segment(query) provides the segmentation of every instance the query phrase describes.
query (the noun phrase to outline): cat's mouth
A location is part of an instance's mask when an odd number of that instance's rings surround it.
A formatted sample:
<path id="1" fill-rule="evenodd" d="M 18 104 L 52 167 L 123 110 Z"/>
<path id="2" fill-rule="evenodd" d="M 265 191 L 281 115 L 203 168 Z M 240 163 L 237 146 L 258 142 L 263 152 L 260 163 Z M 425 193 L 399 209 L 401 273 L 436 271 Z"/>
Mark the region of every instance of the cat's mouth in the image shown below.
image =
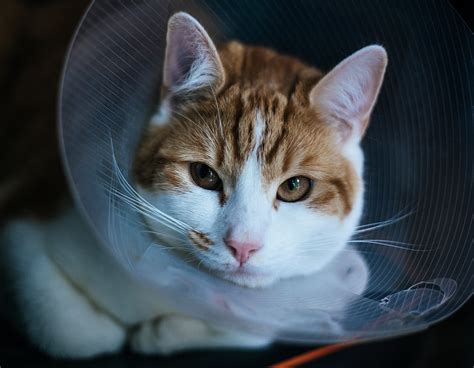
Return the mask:
<path id="1" fill-rule="evenodd" d="M 265 287 L 271 285 L 276 279 L 268 273 L 263 272 L 248 268 L 249 267 L 239 267 L 235 269 L 227 271 L 217 271 L 218 275 L 222 278 L 226 280 L 234 283 L 241 286 L 253 288 L 260 287 Z"/>

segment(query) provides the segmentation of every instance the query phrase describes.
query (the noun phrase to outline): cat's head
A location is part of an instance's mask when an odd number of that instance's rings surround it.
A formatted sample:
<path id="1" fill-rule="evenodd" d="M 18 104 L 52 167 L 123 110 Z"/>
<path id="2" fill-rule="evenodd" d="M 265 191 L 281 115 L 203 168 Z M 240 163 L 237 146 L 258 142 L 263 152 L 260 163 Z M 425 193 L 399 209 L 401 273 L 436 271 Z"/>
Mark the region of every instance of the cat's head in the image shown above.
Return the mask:
<path id="1" fill-rule="evenodd" d="M 268 285 L 281 278 L 307 274 L 319 270 L 341 251 L 354 231 L 361 214 L 363 198 L 362 166 L 363 156 L 359 143 L 366 128 L 383 79 L 388 56 L 381 46 L 369 46 L 353 54 L 325 75 L 295 59 L 261 47 L 248 47 L 236 42 L 227 43 L 218 50 L 202 26 L 192 17 L 184 13 L 177 13 L 169 21 L 161 103 L 139 148 L 134 167 L 136 182 L 140 192 L 151 204 L 166 214 L 160 221 L 149 220 L 148 225 L 160 242 L 182 250 L 199 264 L 236 283 L 251 287 Z"/>

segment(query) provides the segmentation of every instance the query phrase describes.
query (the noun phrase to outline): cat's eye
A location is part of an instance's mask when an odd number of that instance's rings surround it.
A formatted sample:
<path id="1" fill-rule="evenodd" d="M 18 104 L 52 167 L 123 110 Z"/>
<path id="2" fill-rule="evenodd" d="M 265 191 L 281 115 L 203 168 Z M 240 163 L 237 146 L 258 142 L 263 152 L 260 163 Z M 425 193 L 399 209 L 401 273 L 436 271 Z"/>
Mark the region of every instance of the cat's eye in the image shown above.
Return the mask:
<path id="1" fill-rule="evenodd" d="M 304 200 L 308 195 L 312 187 L 312 182 L 309 178 L 302 176 L 296 176 L 290 178 L 281 184 L 278 189 L 277 194 L 277 199 L 281 200 L 285 202 L 294 202 Z"/>
<path id="2" fill-rule="evenodd" d="M 191 163 L 190 167 L 190 171 L 192 179 L 194 180 L 195 184 L 204 189 L 218 191 L 222 190 L 222 182 L 216 172 L 206 164 L 202 163 L 194 162 L 196 163 Z"/>

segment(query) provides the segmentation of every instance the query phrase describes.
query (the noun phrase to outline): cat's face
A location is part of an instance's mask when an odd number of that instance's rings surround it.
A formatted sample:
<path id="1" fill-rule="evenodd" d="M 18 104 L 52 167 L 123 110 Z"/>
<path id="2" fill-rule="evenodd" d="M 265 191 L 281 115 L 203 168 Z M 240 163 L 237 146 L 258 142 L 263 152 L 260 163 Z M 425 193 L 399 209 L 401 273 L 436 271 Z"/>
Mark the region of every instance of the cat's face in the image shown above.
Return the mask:
<path id="1" fill-rule="evenodd" d="M 247 47 L 234 42 L 226 45 L 217 52 L 205 30 L 189 15 L 179 13 L 171 18 L 168 31 L 168 42 L 164 73 L 164 95 L 159 112 L 155 115 L 137 154 L 134 170 L 140 193 L 154 206 L 170 216 L 169 222 L 148 220 L 148 225 L 163 244 L 181 249 L 199 264 L 236 283 L 251 287 L 268 285 L 281 278 L 307 274 L 321 269 L 342 249 L 353 232 L 361 214 L 363 189 L 362 174 L 363 156 L 359 146 L 359 141 L 365 129 L 382 80 L 386 62 L 385 50 L 377 46 L 364 49 L 344 61 L 326 76 L 294 59 L 282 56 L 268 49 Z"/>

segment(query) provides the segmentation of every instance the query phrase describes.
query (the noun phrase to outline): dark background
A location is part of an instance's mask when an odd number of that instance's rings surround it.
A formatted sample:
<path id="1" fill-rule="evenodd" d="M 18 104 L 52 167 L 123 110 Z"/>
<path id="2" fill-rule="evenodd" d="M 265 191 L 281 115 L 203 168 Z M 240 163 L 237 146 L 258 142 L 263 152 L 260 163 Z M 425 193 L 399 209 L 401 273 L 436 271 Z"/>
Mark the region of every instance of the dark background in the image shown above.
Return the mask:
<path id="1" fill-rule="evenodd" d="M 58 79 L 66 47 L 74 29 L 89 1 L 79 0 L 23 0 L 2 0 L 0 6 L 0 92 L 3 124 L 0 130 L 0 163 L 3 169 L 2 175 L 7 175 L 9 170 L 15 170 L 14 164 L 9 166 L 5 152 L 15 152 L 16 142 L 21 141 L 22 127 L 27 123 L 38 127 L 34 137 L 42 136 L 42 145 L 55 145 L 56 137 L 42 128 L 49 126 L 54 130 Z M 331 367 L 472 367 L 474 363 L 474 303 L 472 298 L 456 314 L 423 332 L 400 338 L 352 347 L 324 358 L 307 366 Z M 261 351 L 249 352 L 227 350 L 220 351 L 188 353 L 169 358 L 147 358 L 133 355 L 126 352 L 122 356 L 105 357 L 86 362 L 54 361 L 39 352 L 15 331 L 12 321 L 2 318 L 0 325 L 0 367 L 25 366 L 130 367 L 183 366 L 265 366 L 307 351 L 310 347 L 279 345 Z M 459 11 L 472 30 L 473 13 L 469 11 L 468 1 L 451 1 L 452 5 Z M 37 167 L 35 162 L 25 156 L 25 167 Z M 49 198 L 45 195 L 37 203 L 38 209 L 43 207 Z M 51 178 L 44 177 L 37 185 L 51 185 Z M 56 162 L 55 153 L 44 153 L 48 158 L 48 162 Z M 61 183 L 60 167 L 56 167 L 58 177 L 55 181 L 58 187 Z M 12 198 L 12 209 L 17 201 L 25 199 L 23 194 L 19 199 Z M 4 299 L 0 303 L 0 310 L 9 302 Z M 23 152 L 18 147 L 18 156 Z M 29 193 L 27 187 L 22 193 Z"/>
<path id="2" fill-rule="evenodd" d="M 472 298 L 455 315 L 423 332 L 400 338 L 351 347 L 307 364 L 303 367 L 333 368 L 344 367 L 360 367 L 369 368 L 373 367 L 396 368 L 400 367 L 413 368 L 431 367 L 436 368 L 472 368 L 474 360 L 474 334 L 473 311 L 474 303 Z M 174 367 L 265 367 L 308 351 L 312 347 L 304 347 L 285 345 L 277 345 L 271 348 L 258 351 L 220 350 L 216 351 L 191 352 L 174 356 L 169 358 L 137 356 L 127 352 L 121 355 L 97 358 L 89 361 L 56 361 L 40 353 L 30 346 L 26 340 L 14 332 L 10 322 L 1 320 L 0 345 L 0 364 L 2 368 L 15 367 L 73 367 L 82 368 L 135 367 L 139 368 Z"/>

